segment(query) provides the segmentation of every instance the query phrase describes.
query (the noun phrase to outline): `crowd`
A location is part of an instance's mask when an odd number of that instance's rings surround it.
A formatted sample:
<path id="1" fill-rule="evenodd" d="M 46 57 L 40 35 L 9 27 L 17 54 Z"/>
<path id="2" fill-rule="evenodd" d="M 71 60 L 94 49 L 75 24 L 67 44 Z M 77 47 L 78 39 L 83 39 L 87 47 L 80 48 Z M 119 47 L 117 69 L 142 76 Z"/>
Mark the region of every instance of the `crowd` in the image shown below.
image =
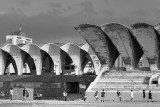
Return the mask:
<path id="1" fill-rule="evenodd" d="M 105 100 L 105 99 L 107 92 L 103 91 L 105 90 L 103 88 L 101 92 L 96 91 L 94 94 L 94 97 L 96 101 L 104 102 Z M 146 90 L 143 90 L 142 93 L 143 100 L 149 102 L 153 102 L 152 99 L 152 91 L 150 90 L 149 89 L 148 93 L 146 93 Z M 123 101 L 122 95 L 121 91 L 117 90 L 116 95 L 117 93 L 117 99 L 118 97 L 119 101 Z M 132 90 L 130 90 L 130 97 L 129 101 L 132 101 L 130 102 L 134 101 L 134 91 Z M 84 101 L 88 98 L 87 97 L 85 94 Z M 146 97 L 147 95 L 145 95 L 148 94 L 148 98 Z M 97 95 L 100 93 L 100 96 Z"/>
<path id="2" fill-rule="evenodd" d="M 106 94 L 107 96 L 107 90 L 106 92 L 103 88 L 101 92 L 96 91 L 94 94 L 94 97 L 96 101 L 104 102 L 105 100 Z M 146 90 L 143 90 L 142 92 L 142 96 L 143 100 L 149 102 L 153 102 L 152 99 L 152 91 L 150 90 L 146 92 Z M 29 92 L 25 87 L 23 90 L 23 100 L 29 100 Z M 121 91 L 119 90 L 118 89 L 116 93 L 117 95 L 117 99 L 118 97 L 119 101 L 124 101 L 122 95 Z M 130 97 L 129 101 L 132 101 L 130 102 L 134 101 L 134 91 L 132 90 L 130 90 Z M 64 91 L 63 94 L 64 101 L 70 100 L 68 98 L 68 95 L 66 91 Z M 12 87 L 10 90 L 10 100 L 14 100 L 13 99 L 14 92 Z M 40 93 L 37 94 L 38 99 L 40 99 L 42 96 L 42 94 Z M 86 101 L 87 97 L 86 93 L 84 96 L 84 101 Z M 100 97 L 99 95 L 100 92 Z M 147 97 L 148 95 L 148 99 Z"/>

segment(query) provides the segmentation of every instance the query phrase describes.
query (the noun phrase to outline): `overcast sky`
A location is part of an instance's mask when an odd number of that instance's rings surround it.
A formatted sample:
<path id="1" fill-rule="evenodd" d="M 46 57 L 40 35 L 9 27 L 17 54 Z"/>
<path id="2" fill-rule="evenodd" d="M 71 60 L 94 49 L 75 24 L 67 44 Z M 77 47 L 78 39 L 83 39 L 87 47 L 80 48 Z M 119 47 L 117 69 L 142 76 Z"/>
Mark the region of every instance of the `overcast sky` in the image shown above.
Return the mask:
<path id="1" fill-rule="evenodd" d="M 80 24 L 88 23 L 92 24 L 101 25 L 101 24 L 114 22 L 123 24 L 128 25 L 132 24 L 136 22 L 145 22 L 153 25 L 160 22 L 160 0 L 0 0 L 0 43 L 5 43 L 5 36 L 13 31 L 18 30 L 19 25 L 22 24 L 22 31 L 26 33 L 29 37 L 33 38 L 33 42 L 37 44 L 41 43 L 58 42 L 63 42 L 68 43 L 66 42 L 77 43 L 82 43 L 86 42 L 83 39 L 74 28 L 74 26 L 78 26 Z"/>

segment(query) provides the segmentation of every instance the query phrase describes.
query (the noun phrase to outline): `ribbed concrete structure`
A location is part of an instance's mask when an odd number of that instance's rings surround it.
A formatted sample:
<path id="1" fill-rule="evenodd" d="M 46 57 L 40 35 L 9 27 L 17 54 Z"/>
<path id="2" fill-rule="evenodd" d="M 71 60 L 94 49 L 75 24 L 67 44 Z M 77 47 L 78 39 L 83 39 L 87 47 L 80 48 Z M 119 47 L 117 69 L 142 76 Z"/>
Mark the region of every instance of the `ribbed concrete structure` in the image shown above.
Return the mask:
<path id="1" fill-rule="evenodd" d="M 131 24 L 130 28 L 134 36 L 137 40 L 141 46 L 144 52 L 144 53 L 146 56 L 150 65 L 150 69 L 153 71 L 155 71 L 160 70 L 160 45 L 159 47 L 160 40 L 160 36 L 156 29 L 155 30 L 154 26 L 144 23 L 136 23 L 132 25 Z"/>
<path id="2" fill-rule="evenodd" d="M 101 25 L 101 28 L 107 35 L 111 40 L 118 50 L 126 66 L 126 69 L 129 70 L 135 70 L 133 69 L 137 68 L 138 63 L 140 59 L 143 54 L 143 51 L 140 46 L 136 40 L 133 36 L 129 29 L 123 25 L 115 23 L 109 23 L 111 24 L 107 24 Z"/>
<path id="3" fill-rule="evenodd" d="M 40 48 L 43 50 L 48 53 L 51 57 L 54 63 L 54 67 L 56 64 L 56 68 L 53 69 L 58 72 L 54 72 L 58 75 L 63 72 L 59 70 L 61 70 L 61 60 L 60 56 L 62 55 L 60 55 L 62 51 L 59 46 L 56 46 L 58 45 L 51 43 L 49 43 L 44 45 Z"/>
<path id="4" fill-rule="evenodd" d="M 36 74 L 39 75 L 41 75 L 42 68 L 42 64 L 41 53 L 40 48 L 35 44 L 27 44 L 25 45 L 21 48 L 21 49 L 28 53 L 32 58 L 33 58 L 36 70 Z"/>
<path id="5" fill-rule="evenodd" d="M 91 62 L 91 64 L 95 71 L 96 75 L 98 75 L 104 66 L 110 69 L 117 68 L 113 70 L 119 70 L 120 67 L 125 68 L 127 71 L 132 70 L 148 70 L 149 66 L 151 71 L 159 71 L 160 67 L 159 62 L 159 56 L 160 50 L 159 46 L 160 38 L 159 34 L 160 30 L 160 25 L 153 26 L 145 23 L 136 23 L 130 26 L 126 26 L 121 24 L 115 23 L 107 23 L 109 24 L 104 24 L 100 26 L 88 24 L 82 24 L 75 28 L 88 43 L 84 45 L 79 45 L 72 43 L 63 43 L 60 45 L 52 43 L 47 43 L 40 46 L 35 44 L 27 44 L 23 46 L 19 46 L 15 45 L 7 44 L 2 47 L 0 57 L 1 58 L 0 67 L 1 70 L 0 75 L 6 74 L 9 70 L 11 74 L 23 75 L 25 74 L 42 75 L 45 73 L 55 73 L 57 76 L 62 74 L 67 75 L 70 71 L 74 74 L 79 75 L 83 74 L 85 68 L 87 64 Z M 7 66 L 11 66 L 10 68 Z"/>
<path id="6" fill-rule="evenodd" d="M 93 63 L 90 57 L 87 52 L 81 49 L 78 45 L 70 43 L 68 43 L 64 45 L 60 48 L 63 50 L 67 53 L 68 53 L 70 57 L 71 57 L 73 62 L 72 61 L 72 65 L 75 65 L 75 69 L 74 67 L 76 75 L 81 75 L 82 71 L 84 68 L 84 66 L 88 63 L 89 59 L 92 63 L 93 65 Z"/>
<path id="7" fill-rule="evenodd" d="M 6 68 L 9 64 L 10 63 L 12 62 L 8 59 L 12 59 L 11 58 L 13 59 L 9 53 L 1 49 L 0 50 L 0 66 L 1 64 L 0 69 L 0 75 L 4 75 L 4 74 L 6 70 Z"/>
<path id="8" fill-rule="evenodd" d="M 23 67 L 22 69 L 23 63 L 22 57 L 21 50 L 17 45 L 13 45 L 7 44 L 9 45 L 5 45 L 5 46 L 1 48 L 4 50 L 9 53 L 10 53 L 10 54 L 13 58 L 15 62 L 15 65 L 13 65 L 15 69 L 15 72 L 18 72 L 18 75 L 22 75 Z"/>
<path id="9" fill-rule="evenodd" d="M 114 45 L 107 35 L 103 32 L 99 26 L 87 24 L 82 24 L 77 27 L 74 28 L 82 35 L 82 36 L 90 46 L 93 50 L 99 59 L 101 63 L 102 66 L 105 66 L 110 69 L 111 68 L 113 67 L 114 63 L 117 58 L 119 54 L 119 53 Z"/>
<path id="10" fill-rule="evenodd" d="M 144 23 L 136 23 L 128 27 L 125 26 L 120 24 L 114 23 L 110 23 L 108 24 L 104 24 L 100 26 L 93 25 L 87 24 L 82 24 L 75 28 L 91 47 L 98 57 L 99 58 L 102 65 L 101 68 L 99 75 L 96 78 L 90 85 L 87 89 L 86 91 L 87 97 L 88 95 L 88 100 L 93 100 L 95 91 L 98 91 L 107 90 L 107 95 L 109 95 L 113 96 L 113 100 L 117 99 L 115 97 L 117 90 L 119 90 L 123 93 L 122 96 L 125 94 L 125 95 L 129 95 L 130 90 L 132 90 L 138 95 L 134 95 L 136 96 L 138 101 L 139 101 L 143 100 L 139 98 L 138 93 L 144 89 L 147 90 L 151 90 L 155 92 L 156 94 L 152 96 L 156 97 L 160 95 L 160 92 L 158 92 L 160 89 L 159 84 L 160 86 L 159 57 L 160 50 L 159 46 L 160 40 L 160 36 L 158 31 L 159 29 L 159 24 L 158 26 L 154 26 Z M 119 58 L 116 61 L 115 65 L 119 65 L 119 60 L 123 59 L 127 71 L 123 70 L 114 70 L 110 68 L 114 67 L 112 65 L 113 58 L 115 62 L 115 60 L 118 56 L 119 54 Z M 110 69 L 106 69 L 103 65 L 107 64 Z M 159 102 L 160 99 L 155 99 Z M 114 56 L 110 56 L 111 53 Z M 115 52 L 115 54 L 112 53 Z M 150 67 L 150 69 L 147 68 Z M 110 99 L 112 99 L 111 96 Z M 128 99 L 127 96 L 126 99 Z"/>
<path id="11" fill-rule="evenodd" d="M 99 73 L 101 65 L 100 65 L 98 57 L 95 55 L 95 53 L 91 48 L 87 42 L 86 45 L 85 43 L 82 47 L 81 45 L 81 49 L 85 50 L 90 56 L 92 60 L 94 65 L 94 69 L 97 75 Z"/>

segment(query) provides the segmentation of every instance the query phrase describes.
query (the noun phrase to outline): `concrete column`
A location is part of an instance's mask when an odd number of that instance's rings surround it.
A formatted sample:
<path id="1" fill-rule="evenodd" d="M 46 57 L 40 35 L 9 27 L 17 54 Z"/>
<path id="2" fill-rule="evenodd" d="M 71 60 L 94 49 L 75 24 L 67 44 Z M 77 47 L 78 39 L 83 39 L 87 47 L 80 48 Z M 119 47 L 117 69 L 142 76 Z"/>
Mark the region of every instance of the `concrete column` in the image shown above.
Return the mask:
<path id="1" fill-rule="evenodd" d="M 3 75 L 4 73 L 5 66 L 3 57 L 5 56 L 2 55 L 2 51 L 0 51 L 0 75 Z"/>
<path id="2" fill-rule="evenodd" d="M 22 75 L 23 67 L 23 62 L 21 56 L 13 56 L 13 58 L 15 61 L 16 62 L 17 70 L 18 75 Z"/>
<path id="3" fill-rule="evenodd" d="M 37 75 L 41 75 L 42 71 L 42 65 L 41 56 L 36 55 L 38 56 L 33 56 L 34 61 L 36 68 L 36 73 Z"/>

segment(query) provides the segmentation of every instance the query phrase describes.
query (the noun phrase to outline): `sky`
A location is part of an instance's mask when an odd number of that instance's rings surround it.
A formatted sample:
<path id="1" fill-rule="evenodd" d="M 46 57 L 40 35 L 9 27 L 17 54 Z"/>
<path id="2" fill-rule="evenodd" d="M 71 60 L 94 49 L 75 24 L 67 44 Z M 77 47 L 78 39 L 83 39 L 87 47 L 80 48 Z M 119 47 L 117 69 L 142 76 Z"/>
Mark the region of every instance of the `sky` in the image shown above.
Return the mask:
<path id="1" fill-rule="evenodd" d="M 154 25 L 160 22 L 160 0 L 0 0 L 0 44 L 5 43 L 6 36 L 12 32 L 18 30 L 20 23 L 22 27 L 22 31 L 26 33 L 28 37 L 32 38 L 34 43 L 38 44 L 45 43 L 81 43 L 85 43 L 84 39 L 80 35 L 74 28 L 76 26 L 87 23 L 98 25 L 101 25 L 105 23 L 118 23 L 126 25 L 130 25 L 139 22 L 144 22 L 149 24 Z"/>

